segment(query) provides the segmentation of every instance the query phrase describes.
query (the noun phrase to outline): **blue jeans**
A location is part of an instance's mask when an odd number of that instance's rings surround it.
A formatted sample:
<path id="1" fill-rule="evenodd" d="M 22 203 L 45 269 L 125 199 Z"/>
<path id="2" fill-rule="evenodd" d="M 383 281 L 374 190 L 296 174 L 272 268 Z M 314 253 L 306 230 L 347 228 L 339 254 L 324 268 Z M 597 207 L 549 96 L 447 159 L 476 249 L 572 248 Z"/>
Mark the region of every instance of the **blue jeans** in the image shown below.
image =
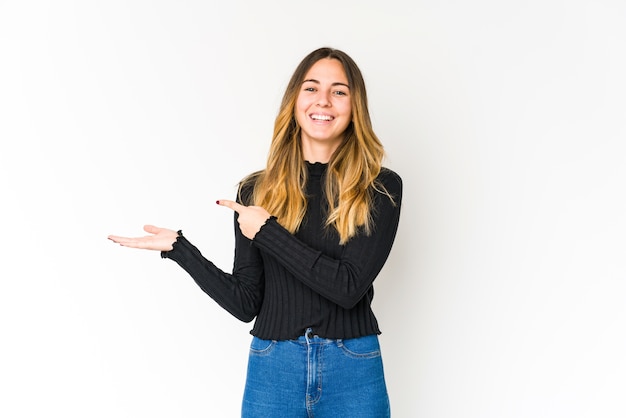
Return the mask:
<path id="1" fill-rule="evenodd" d="M 254 337 L 251 343 L 246 384 L 242 408 L 242 418 L 307 418 L 314 417 L 384 418 L 390 416 L 390 406 L 384 376 L 381 354 L 377 334 L 353 339 L 334 340 L 317 337 L 310 330 L 296 340 L 276 341 L 264 340 Z"/>

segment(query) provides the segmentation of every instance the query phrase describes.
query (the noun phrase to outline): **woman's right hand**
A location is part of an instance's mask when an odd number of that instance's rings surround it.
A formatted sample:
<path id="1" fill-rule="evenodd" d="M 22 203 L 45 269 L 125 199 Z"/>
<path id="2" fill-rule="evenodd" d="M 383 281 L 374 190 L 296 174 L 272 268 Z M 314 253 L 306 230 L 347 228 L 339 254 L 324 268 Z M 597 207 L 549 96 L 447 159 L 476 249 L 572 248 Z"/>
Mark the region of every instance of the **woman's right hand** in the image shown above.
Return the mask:
<path id="1" fill-rule="evenodd" d="M 147 236 L 134 238 L 109 235 L 108 239 L 122 246 L 133 248 L 161 251 L 169 251 L 173 249 L 173 244 L 176 240 L 178 236 L 178 232 L 169 229 L 161 228 L 151 225 L 145 225 L 143 229 L 146 233 L 152 234 Z"/>

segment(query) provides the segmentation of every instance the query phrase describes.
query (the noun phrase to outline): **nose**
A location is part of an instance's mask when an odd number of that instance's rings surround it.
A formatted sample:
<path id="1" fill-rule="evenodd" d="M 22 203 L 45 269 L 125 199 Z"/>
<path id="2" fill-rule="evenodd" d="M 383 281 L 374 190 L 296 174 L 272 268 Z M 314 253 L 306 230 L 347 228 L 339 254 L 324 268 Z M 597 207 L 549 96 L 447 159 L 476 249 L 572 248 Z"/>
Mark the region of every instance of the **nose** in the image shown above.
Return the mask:
<path id="1" fill-rule="evenodd" d="M 322 91 L 319 95 L 317 105 L 320 107 L 329 107 L 331 106 L 331 102 L 328 93 L 322 93 Z"/>

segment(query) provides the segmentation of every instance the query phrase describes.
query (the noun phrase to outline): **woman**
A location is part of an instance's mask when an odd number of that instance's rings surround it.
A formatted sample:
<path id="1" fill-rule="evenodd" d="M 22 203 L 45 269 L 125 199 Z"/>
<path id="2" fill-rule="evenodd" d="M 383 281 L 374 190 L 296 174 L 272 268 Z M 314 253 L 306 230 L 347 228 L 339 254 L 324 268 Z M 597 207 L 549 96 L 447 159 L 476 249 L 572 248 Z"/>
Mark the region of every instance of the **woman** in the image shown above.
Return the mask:
<path id="1" fill-rule="evenodd" d="M 219 200 L 218 204 L 235 211 L 235 256 L 232 274 L 225 273 L 209 261 L 178 231 L 150 226 L 144 228 L 150 235 L 140 238 L 108 237 L 123 246 L 161 251 L 161 256 L 175 261 L 220 305 L 240 320 L 248 322 L 255 319 L 242 410 L 242 417 L 389 417 L 389 405 L 378 341 L 379 327 L 371 308 L 374 280 L 384 264 L 392 247 L 399 220 L 402 186 L 400 176 L 381 165 L 385 152 L 371 125 L 363 76 L 354 61 L 344 52 L 328 47 L 311 52 L 297 67 L 287 87 L 276 121 L 266 168 L 241 181 L 237 201 Z"/>

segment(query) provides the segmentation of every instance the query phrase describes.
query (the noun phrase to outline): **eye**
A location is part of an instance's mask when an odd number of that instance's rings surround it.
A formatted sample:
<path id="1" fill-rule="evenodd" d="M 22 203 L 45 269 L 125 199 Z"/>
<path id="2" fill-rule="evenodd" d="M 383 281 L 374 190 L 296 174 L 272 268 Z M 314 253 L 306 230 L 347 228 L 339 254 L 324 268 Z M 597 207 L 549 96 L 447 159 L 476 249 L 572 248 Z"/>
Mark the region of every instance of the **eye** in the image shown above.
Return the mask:
<path id="1" fill-rule="evenodd" d="M 315 90 L 315 88 L 313 87 L 306 87 L 305 86 L 304 91 L 310 92 L 314 92 Z"/>
<path id="2" fill-rule="evenodd" d="M 338 96 L 347 96 L 347 93 L 343 91 L 335 91 L 334 94 Z"/>

